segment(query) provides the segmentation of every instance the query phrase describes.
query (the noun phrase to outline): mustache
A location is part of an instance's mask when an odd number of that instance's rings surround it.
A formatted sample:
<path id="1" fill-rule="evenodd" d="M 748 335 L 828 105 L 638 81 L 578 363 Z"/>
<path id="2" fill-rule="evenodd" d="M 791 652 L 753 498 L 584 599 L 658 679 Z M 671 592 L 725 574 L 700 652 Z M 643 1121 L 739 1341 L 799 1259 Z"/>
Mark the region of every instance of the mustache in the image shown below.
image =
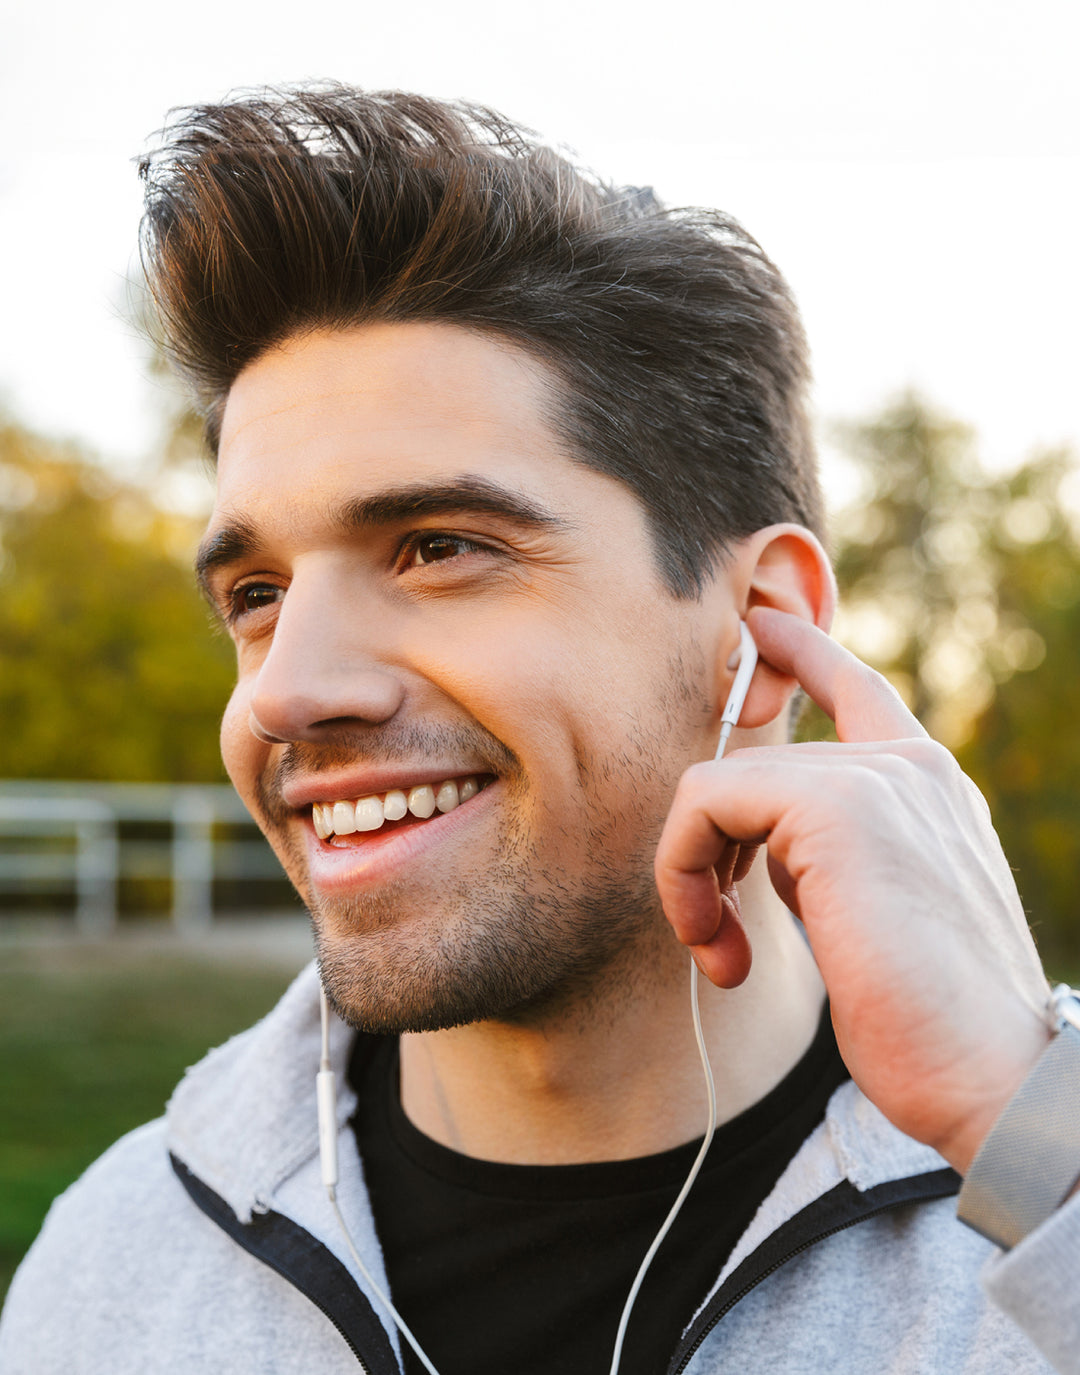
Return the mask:
<path id="1" fill-rule="evenodd" d="M 374 727 L 345 727 L 329 732 L 319 743 L 300 741 L 288 743 L 275 763 L 259 777 L 257 791 L 260 808 L 269 822 L 282 822 L 290 818 L 294 812 L 282 799 L 282 790 L 290 778 L 350 767 L 354 764 L 423 766 L 425 760 L 468 759 L 475 772 L 493 773 L 512 781 L 523 773 L 519 757 L 492 734 L 476 724 L 455 726 L 412 723 Z"/>

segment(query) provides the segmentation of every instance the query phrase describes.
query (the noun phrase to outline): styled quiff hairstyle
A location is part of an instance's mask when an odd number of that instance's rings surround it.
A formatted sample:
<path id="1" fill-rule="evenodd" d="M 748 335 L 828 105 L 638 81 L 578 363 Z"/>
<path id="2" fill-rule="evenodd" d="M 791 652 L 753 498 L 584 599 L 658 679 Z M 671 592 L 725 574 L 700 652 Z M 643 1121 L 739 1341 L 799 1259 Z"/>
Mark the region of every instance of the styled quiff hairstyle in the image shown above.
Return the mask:
<path id="1" fill-rule="evenodd" d="M 215 452 L 228 391 L 244 367 L 293 334 L 320 327 L 348 328 L 370 322 L 442 321 L 503 338 L 543 361 L 557 379 L 549 421 L 576 460 L 629 486 L 645 507 L 662 576 L 675 595 L 697 595 L 732 543 L 777 520 L 822 529 L 821 501 L 805 400 L 808 371 L 804 336 L 792 295 L 775 267 L 741 226 L 720 212 L 667 210 L 648 191 L 605 185 L 490 109 L 399 93 L 366 93 L 334 83 L 312 88 L 246 93 L 221 103 L 176 111 L 139 168 L 147 192 L 141 240 L 144 268 L 168 355 L 192 384 Z"/>

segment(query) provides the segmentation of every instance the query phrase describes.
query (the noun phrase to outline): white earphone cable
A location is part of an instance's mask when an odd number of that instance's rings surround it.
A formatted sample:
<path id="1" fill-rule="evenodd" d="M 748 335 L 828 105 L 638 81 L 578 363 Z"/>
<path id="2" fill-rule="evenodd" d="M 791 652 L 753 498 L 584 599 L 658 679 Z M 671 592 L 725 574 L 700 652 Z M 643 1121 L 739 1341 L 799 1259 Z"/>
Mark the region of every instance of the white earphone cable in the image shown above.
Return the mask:
<path id="1" fill-rule="evenodd" d="M 679 1193 L 641 1263 L 623 1309 L 616 1339 L 609 1375 L 617 1375 L 630 1316 L 642 1284 L 654 1257 L 681 1209 L 703 1165 L 715 1133 L 717 1114 L 715 1084 L 701 1022 L 698 992 L 698 967 L 691 958 L 691 1010 L 696 1041 L 706 1085 L 708 1104 L 707 1127 L 698 1153 Z M 722 713 L 720 734 L 714 757 L 715 762 L 722 759 L 732 730 L 738 723 L 758 660 L 757 646 L 744 621 L 740 623 L 739 661 L 734 681 Z"/>
<path id="2" fill-rule="evenodd" d="M 643 1259 L 636 1275 L 622 1312 L 610 1368 L 610 1375 L 617 1375 L 630 1316 L 645 1276 L 656 1254 L 682 1207 L 703 1165 L 715 1133 L 717 1112 L 715 1086 L 701 1024 L 698 996 L 698 968 L 691 959 L 691 1007 L 696 1040 L 704 1074 L 708 1099 L 708 1117 L 706 1131 L 696 1157 L 678 1195 Z"/>

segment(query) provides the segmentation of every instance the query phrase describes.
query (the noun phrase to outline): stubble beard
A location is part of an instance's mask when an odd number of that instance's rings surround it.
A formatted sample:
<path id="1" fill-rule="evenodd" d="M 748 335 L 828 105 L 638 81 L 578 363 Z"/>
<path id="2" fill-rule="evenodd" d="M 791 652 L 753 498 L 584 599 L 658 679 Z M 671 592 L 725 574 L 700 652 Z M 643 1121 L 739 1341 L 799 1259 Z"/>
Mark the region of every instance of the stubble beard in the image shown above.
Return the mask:
<path id="1" fill-rule="evenodd" d="M 402 932 L 395 893 L 388 891 L 333 905 L 318 904 L 311 913 L 323 985 L 336 1012 L 357 1029 L 380 1033 L 422 1032 L 486 1020 L 531 1025 L 575 1007 L 581 1012 L 598 1001 L 599 987 L 616 967 L 635 959 L 656 922 L 655 894 L 626 879 L 604 874 L 572 894 L 563 883 L 551 882 L 545 891 L 523 892 L 518 869 L 516 885 L 502 862 L 474 883 L 442 891 L 440 912 Z"/>
<path id="2" fill-rule="evenodd" d="M 663 807 L 649 812 L 643 799 L 656 795 L 655 776 L 665 763 L 659 738 L 640 732 L 629 752 L 617 761 L 579 758 L 579 777 L 587 780 L 619 773 L 652 787 L 626 788 L 626 804 L 617 818 L 600 805 L 589 809 L 585 836 L 567 836 L 569 854 L 587 857 L 579 872 L 553 868 L 538 851 L 526 821 L 528 784 L 517 757 L 479 727 L 448 733 L 412 729 L 407 735 L 378 741 L 378 757 L 387 759 L 457 757 L 487 760 L 503 786 L 500 833 L 473 877 L 440 885 L 435 911 L 415 915 L 416 896 L 403 881 L 345 898 L 320 898 L 307 880 L 305 847 L 289 823 L 294 817 L 280 802 L 280 786 L 291 773 L 374 759 L 373 740 L 343 741 L 332 747 L 290 746 L 260 788 L 261 824 L 309 909 L 321 978 L 332 1006 L 346 1024 L 376 1035 L 431 1031 L 486 1020 L 536 1025 L 554 1016 L 590 1015 L 618 989 L 626 997 L 673 942 L 655 890 L 651 861 L 663 819 Z M 616 832 L 637 838 L 631 853 Z"/>
<path id="3" fill-rule="evenodd" d="M 440 886 L 437 911 L 410 915 L 411 901 L 397 884 L 346 898 L 322 898 L 301 880 L 299 886 L 307 899 L 322 982 L 332 1006 L 344 1021 L 358 1030 L 380 1034 L 431 1031 L 487 1019 L 530 1025 L 574 1007 L 583 1013 L 600 998 L 600 989 L 618 969 L 639 965 L 643 943 L 650 946 L 663 922 L 648 860 L 639 856 L 621 872 L 604 859 L 607 839 L 599 827 L 589 831 L 586 853 L 596 856 L 587 875 L 545 874 L 518 826 L 506 826 L 493 850 L 500 857 L 469 880 Z"/>

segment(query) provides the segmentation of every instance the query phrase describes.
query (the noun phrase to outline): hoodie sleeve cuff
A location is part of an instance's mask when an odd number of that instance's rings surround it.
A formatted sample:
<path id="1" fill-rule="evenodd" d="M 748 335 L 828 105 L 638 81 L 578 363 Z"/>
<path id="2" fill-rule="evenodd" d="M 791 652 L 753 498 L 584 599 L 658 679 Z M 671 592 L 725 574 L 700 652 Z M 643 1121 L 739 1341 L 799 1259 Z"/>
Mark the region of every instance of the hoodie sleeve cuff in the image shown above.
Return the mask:
<path id="1" fill-rule="evenodd" d="M 1051 1217 L 1008 1252 L 998 1254 L 989 1261 L 983 1273 L 983 1285 L 994 1302 L 1013 1319 L 1062 1375 L 1080 1375 L 1080 1305 L 1077 1301 L 1077 1286 L 1080 1273 L 1080 1193 L 1063 1204 Z"/>

